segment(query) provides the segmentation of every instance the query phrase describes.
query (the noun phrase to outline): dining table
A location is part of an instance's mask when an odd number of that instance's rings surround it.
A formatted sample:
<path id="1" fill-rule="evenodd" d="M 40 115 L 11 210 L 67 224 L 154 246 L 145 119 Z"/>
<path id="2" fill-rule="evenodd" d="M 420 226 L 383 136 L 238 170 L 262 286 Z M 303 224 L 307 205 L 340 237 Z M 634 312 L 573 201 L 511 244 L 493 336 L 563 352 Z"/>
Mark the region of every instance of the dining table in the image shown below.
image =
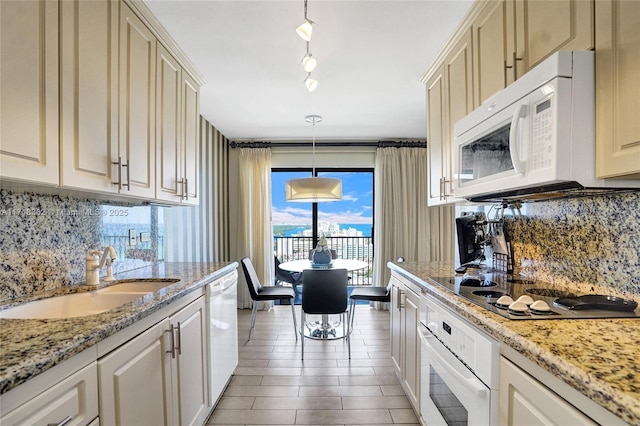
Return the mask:
<path id="1" fill-rule="evenodd" d="M 354 259 L 332 259 L 331 263 L 319 265 L 315 264 L 310 260 L 306 259 L 283 262 L 279 265 L 280 269 L 292 272 L 296 272 L 303 273 L 302 278 L 302 284 L 304 287 L 304 270 L 311 269 L 319 269 L 323 270 L 330 269 L 345 269 L 350 272 L 367 268 L 370 265 L 366 262 Z M 302 325 L 302 332 L 305 337 L 314 339 L 327 340 L 338 339 L 346 337 L 345 326 L 339 321 L 332 321 L 327 314 L 321 314 L 321 321 L 308 321 Z"/>

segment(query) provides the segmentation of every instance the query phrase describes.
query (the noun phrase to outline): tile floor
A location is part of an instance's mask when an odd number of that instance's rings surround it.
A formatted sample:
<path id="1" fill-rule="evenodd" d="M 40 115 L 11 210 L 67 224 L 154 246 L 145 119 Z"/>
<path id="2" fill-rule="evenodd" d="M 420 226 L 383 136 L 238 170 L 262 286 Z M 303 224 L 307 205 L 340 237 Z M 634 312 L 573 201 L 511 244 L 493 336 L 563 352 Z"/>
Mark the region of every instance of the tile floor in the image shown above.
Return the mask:
<path id="1" fill-rule="evenodd" d="M 345 339 L 322 341 L 309 339 L 305 340 L 305 361 L 301 361 L 301 344 L 295 340 L 290 306 L 276 306 L 271 310 L 258 312 L 251 342 L 247 340 L 251 310 L 239 310 L 239 364 L 229 385 L 206 425 L 389 425 L 393 424 L 418 425 L 418 421 L 395 375 L 390 355 L 389 338 L 389 311 L 375 311 L 367 305 L 357 305 L 351 344 L 352 357 L 350 361 Z M 297 305 L 297 319 L 300 320 L 300 311 Z"/>

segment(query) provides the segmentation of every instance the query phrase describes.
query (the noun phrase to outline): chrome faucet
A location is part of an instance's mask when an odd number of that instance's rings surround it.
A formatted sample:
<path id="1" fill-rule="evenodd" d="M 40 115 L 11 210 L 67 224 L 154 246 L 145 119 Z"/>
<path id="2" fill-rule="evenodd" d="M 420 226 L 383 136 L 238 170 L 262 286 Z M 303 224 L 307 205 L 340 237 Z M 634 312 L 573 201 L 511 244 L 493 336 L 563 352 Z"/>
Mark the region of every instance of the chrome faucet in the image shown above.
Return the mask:
<path id="1" fill-rule="evenodd" d="M 90 250 L 85 260 L 86 272 L 86 284 L 91 285 L 95 285 L 99 284 L 99 272 L 105 264 L 106 260 L 107 270 L 107 275 L 104 279 L 104 281 L 114 281 L 112 269 L 112 264 L 117 258 L 115 250 L 112 246 L 107 246 L 103 252 L 99 250 Z M 101 254 L 102 256 L 98 263 L 98 258 Z M 109 259 L 107 259 L 107 254 L 109 254 Z"/>

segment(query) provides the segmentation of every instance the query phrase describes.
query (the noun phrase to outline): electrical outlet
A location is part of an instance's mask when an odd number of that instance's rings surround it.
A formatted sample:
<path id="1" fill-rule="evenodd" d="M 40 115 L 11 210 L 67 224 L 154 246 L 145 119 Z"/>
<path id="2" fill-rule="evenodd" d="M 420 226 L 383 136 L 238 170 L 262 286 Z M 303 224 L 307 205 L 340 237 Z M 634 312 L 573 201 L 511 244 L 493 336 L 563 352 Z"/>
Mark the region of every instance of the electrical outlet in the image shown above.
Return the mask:
<path id="1" fill-rule="evenodd" d="M 139 242 L 141 243 L 148 242 L 151 240 L 150 233 L 148 232 L 141 232 L 139 235 Z"/>
<path id="2" fill-rule="evenodd" d="M 129 229 L 129 246 L 135 246 L 137 243 L 136 234 L 135 229 Z"/>

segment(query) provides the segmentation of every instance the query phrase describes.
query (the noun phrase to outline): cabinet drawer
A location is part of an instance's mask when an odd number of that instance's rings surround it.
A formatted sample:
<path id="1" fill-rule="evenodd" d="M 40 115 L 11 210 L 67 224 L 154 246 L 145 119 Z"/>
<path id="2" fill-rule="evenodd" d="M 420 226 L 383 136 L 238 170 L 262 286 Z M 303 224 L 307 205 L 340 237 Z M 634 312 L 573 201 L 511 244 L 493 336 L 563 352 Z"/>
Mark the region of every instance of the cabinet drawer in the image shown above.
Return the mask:
<path id="1" fill-rule="evenodd" d="M 4 426 L 17 425 L 40 425 L 57 424 L 70 417 L 71 419 L 66 426 L 87 425 L 98 416 L 97 366 L 94 362 L 38 395 L 34 398 L 5 415 L 0 419 L 0 423 Z"/>

